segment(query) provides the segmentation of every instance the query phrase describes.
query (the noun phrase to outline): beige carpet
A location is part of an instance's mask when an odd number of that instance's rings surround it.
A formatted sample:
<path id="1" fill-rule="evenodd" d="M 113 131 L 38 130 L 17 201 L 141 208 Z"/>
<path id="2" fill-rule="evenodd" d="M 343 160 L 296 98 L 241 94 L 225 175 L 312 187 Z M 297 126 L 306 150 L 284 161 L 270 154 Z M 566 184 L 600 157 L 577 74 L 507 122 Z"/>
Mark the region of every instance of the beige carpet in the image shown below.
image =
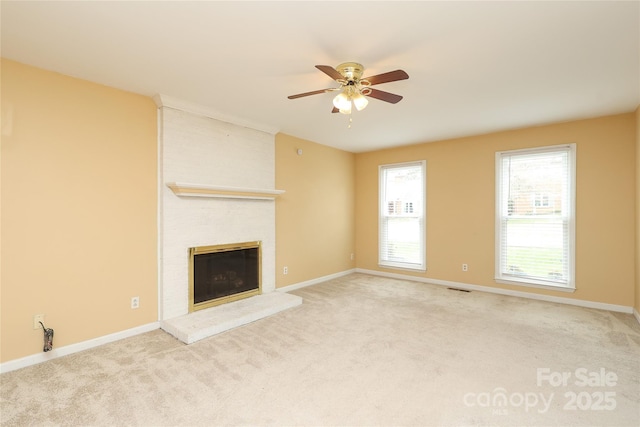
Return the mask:
<path id="1" fill-rule="evenodd" d="M 467 293 L 419 283 L 355 274 L 292 292 L 304 298 L 303 305 L 187 346 L 159 330 L 0 376 L 2 426 L 50 425 L 93 425 L 322 426 L 424 426 L 483 425 L 640 426 L 640 325 L 629 315 L 475 292 Z M 566 383 L 549 383 L 568 375 Z"/>

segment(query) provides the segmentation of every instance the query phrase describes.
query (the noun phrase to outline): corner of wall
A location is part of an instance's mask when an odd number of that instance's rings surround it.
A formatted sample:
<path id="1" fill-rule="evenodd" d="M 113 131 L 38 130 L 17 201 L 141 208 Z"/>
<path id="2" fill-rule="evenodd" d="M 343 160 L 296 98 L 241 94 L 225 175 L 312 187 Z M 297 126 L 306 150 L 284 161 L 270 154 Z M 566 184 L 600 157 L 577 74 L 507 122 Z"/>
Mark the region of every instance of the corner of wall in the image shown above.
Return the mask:
<path id="1" fill-rule="evenodd" d="M 637 106 L 635 113 L 635 125 L 636 129 L 635 136 L 636 141 L 635 148 L 635 163 L 636 183 L 635 181 L 636 190 L 635 194 L 636 198 L 636 209 L 635 214 L 636 221 L 635 226 L 636 230 L 635 239 L 636 237 L 635 254 L 635 296 L 634 305 L 636 318 L 640 324 L 640 315 L 637 314 L 640 312 L 640 105 Z"/>

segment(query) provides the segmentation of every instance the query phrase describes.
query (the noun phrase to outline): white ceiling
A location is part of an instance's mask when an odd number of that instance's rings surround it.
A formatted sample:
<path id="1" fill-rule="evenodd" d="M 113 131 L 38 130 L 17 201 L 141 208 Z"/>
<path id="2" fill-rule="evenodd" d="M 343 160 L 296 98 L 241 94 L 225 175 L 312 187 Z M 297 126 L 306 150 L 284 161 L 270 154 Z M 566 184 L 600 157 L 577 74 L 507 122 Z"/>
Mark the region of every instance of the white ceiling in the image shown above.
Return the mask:
<path id="1" fill-rule="evenodd" d="M 352 2 L 212 1 L 61 2 L 1 1 L 1 56 L 20 62 L 148 96 L 162 94 L 217 111 L 225 116 L 275 129 L 291 135 L 354 152 L 632 111 L 640 104 L 640 1 L 489 2 L 361 1 Z M 372 99 L 366 109 L 352 114 L 352 127 L 348 129 L 348 116 L 332 113 L 332 92 L 289 101 L 288 95 L 337 86 L 329 77 L 313 67 L 318 64 L 335 66 L 348 60 L 362 63 L 368 76 L 402 68 L 411 76 L 408 80 L 378 85 L 378 89 L 403 95 L 404 99 L 395 105 Z"/>

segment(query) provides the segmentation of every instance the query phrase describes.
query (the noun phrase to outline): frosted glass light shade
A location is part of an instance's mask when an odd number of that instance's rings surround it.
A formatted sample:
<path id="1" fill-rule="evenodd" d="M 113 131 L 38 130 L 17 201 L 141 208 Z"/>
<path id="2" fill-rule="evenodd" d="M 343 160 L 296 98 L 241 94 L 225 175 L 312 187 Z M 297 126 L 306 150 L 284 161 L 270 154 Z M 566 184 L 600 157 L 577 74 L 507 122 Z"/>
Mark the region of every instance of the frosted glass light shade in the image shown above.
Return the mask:
<path id="1" fill-rule="evenodd" d="M 367 105 L 368 103 L 368 99 L 360 93 L 358 93 L 353 96 L 353 102 L 357 110 L 360 111 L 364 109 Z"/>
<path id="2" fill-rule="evenodd" d="M 342 110 L 351 110 L 351 99 L 346 93 L 342 92 L 336 96 L 333 100 L 333 104 L 337 109 Z"/>

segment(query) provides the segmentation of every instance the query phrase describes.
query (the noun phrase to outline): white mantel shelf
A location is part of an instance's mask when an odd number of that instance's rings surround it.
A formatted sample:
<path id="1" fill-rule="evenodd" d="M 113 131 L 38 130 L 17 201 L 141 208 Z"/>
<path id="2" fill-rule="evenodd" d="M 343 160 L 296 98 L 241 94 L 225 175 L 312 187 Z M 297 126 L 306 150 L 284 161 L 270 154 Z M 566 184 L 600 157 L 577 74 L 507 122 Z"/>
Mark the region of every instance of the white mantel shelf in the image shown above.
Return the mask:
<path id="1" fill-rule="evenodd" d="M 285 192 L 284 190 L 276 190 L 234 187 L 227 187 L 188 183 L 171 182 L 166 184 L 177 196 L 186 197 L 224 198 L 264 200 L 273 200 L 277 197 Z"/>

